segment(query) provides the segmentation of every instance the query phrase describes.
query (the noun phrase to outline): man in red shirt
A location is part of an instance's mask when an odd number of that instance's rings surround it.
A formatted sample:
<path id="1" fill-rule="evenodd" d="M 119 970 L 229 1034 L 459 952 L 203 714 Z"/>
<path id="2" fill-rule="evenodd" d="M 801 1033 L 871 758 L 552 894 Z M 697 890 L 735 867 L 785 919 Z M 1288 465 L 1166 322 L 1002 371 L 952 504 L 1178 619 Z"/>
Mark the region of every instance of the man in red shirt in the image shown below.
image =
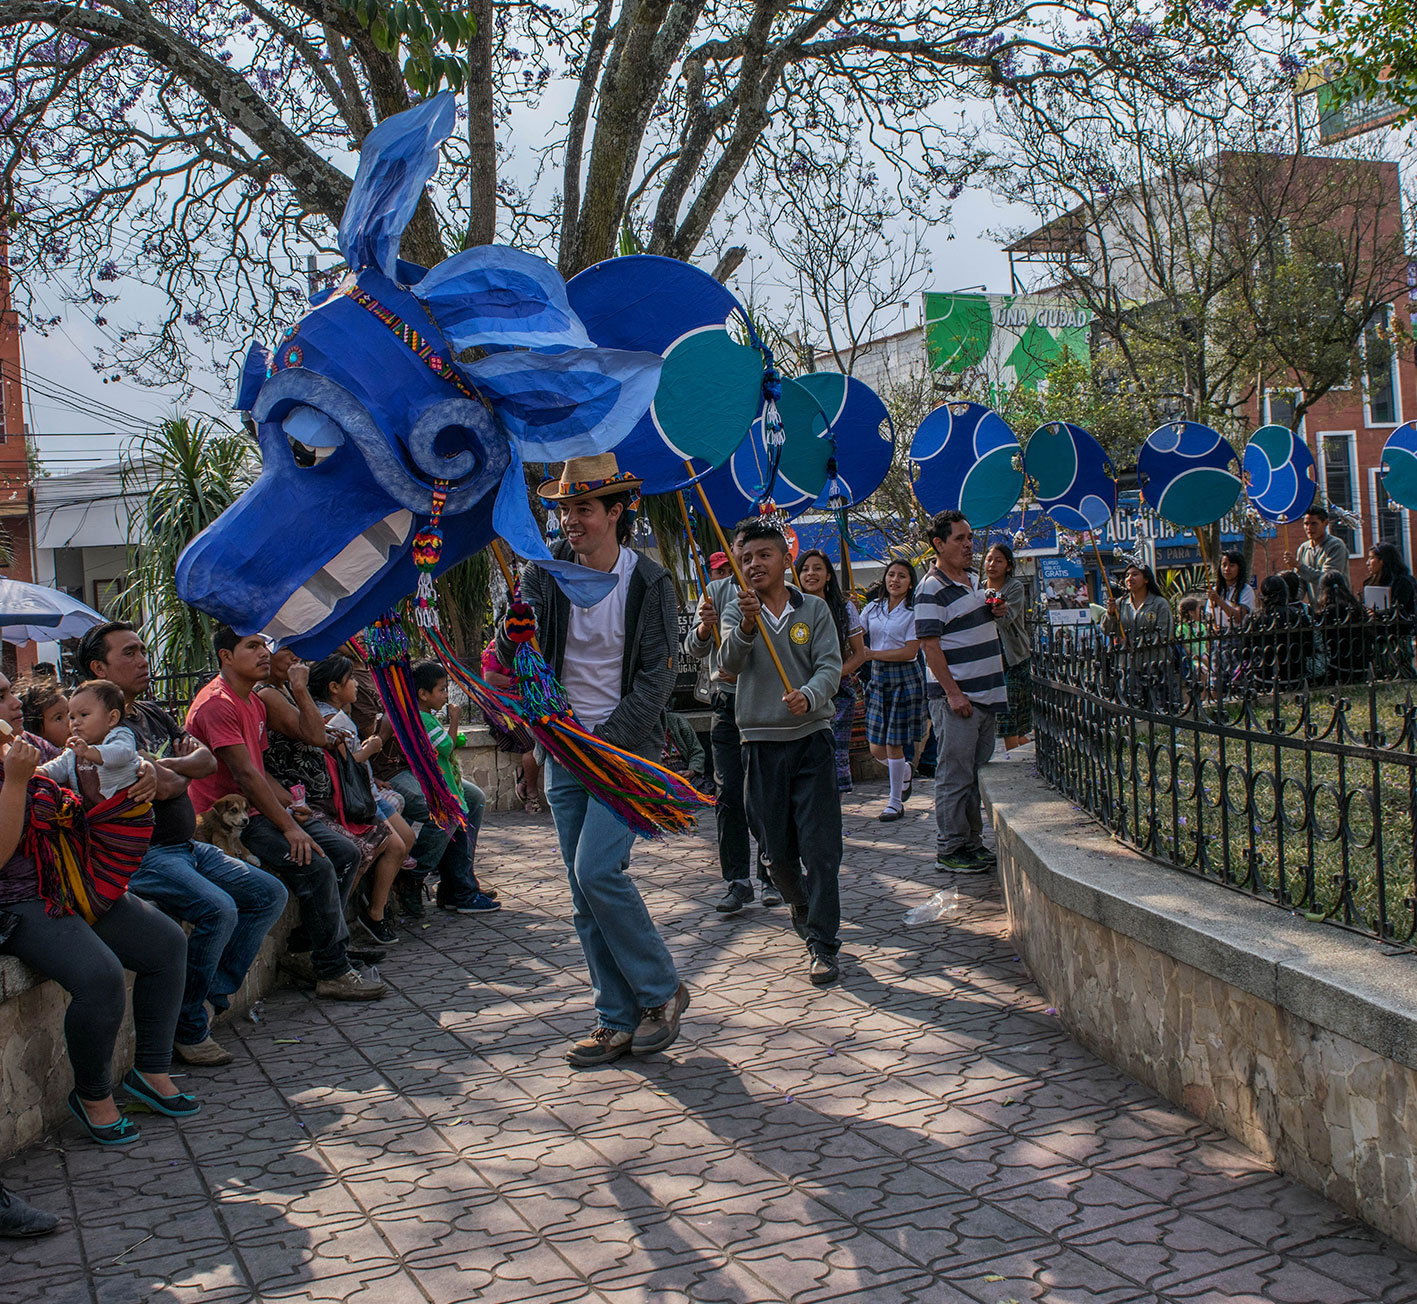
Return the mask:
<path id="1" fill-rule="evenodd" d="M 358 854 L 353 844 L 323 821 L 265 773 L 263 755 L 267 746 L 266 707 L 253 690 L 269 676 L 270 649 L 262 635 L 239 636 L 223 625 L 214 633 L 213 646 L 220 670 L 218 676 L 199 691 L 186 717 L 185 730 L 210 749 L 219 764 L 212 775 L 191 781 L 188 792 L 199 815 L 228 793 L 243 793 L 252 811 L 242 840 L 266 868 L 285 881 L 301 903 L 302 922 L 310 941 L 310 964 L 319 997 L 341 1000 L 373 1000 L 386 995 L 385 985 L 365 977 L 350 964 L 343 892 L 352 885 Z"/>

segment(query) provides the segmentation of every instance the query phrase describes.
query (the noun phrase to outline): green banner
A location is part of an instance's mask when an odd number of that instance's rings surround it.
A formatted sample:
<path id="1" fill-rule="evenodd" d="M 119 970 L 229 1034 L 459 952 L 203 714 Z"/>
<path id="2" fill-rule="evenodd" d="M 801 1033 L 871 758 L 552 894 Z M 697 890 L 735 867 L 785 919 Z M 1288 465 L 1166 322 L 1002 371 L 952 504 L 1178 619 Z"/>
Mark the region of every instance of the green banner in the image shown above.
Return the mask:
<path id="1" fill-rule="evenodd" d="M 1085 360 L 1090 356 L 1089 337 L 1092 315 L 1089 308 L 1053 295 L 941 294 L 924 293 L 925 350 L 932 370 L 956 374 L 978 370 L 981 393 L 986 387 L 993 402 L 1019 387 L 1035 389 L 1065 349 L 1074 357 Z"/>

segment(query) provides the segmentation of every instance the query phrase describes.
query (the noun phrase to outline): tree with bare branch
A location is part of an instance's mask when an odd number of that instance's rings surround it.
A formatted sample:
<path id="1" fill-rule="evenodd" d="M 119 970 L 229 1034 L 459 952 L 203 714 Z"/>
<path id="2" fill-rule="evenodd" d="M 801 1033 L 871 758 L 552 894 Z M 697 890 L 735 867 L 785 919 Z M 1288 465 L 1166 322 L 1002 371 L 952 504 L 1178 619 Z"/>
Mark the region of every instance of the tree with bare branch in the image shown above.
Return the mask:
<path id="1" fill-rule="evenodd" d="M 8 0 L 0 14 L 0 168 L 15 202 L 14 252 L 25 287 L 59 275 L 111 336 L 106 359 L 157 382 L 185 377 L 194 336 L 227 346 L 257 327 L 295 315 L 307 255 L 330 257 L 361 141 L 377 122 L 445 84 L 462 94 L 463 130 L 445 149 L 445 165 L 404 236 L 404 256 L 426 265 L 463 246 L 501 238 L 548 254 L 568 276 L 613 253 L 628 221 L 648 252 L 686 259 L 702 254 L 711 227 L 775 160 L 773 145 L 789 127 L 822 158 L 858 147 L 879 163 L 907 207 L 963 184 L 976 162 L 958 106 L 993 98 L 1023 105 L 1057 94 L 1082 103 L 1102 89 L 1134 83 L 1173 103 L 1192 95 L 1227 61 L 1237 24 L 1220 5 L 1160 18 L 1131 0 L 1067 0 L 999 6 L 980 0 L 936 0 L 912 7 L 885 0 L 469 0 L 88 0 Z M 119 292 L 128 276 L 161 292 L 149 321 Z"/>

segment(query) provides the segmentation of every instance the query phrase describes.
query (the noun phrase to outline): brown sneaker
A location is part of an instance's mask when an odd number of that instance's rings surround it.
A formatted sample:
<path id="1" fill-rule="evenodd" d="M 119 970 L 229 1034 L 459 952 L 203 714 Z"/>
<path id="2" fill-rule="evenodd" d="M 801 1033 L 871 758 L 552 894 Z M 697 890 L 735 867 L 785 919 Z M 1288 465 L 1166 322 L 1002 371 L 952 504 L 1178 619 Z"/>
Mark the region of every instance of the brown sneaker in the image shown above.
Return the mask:
<path id="1" fill-rule="evenodd" d="M 351 968 L 345 973 L 333 978 L 320 979 L 316 984 L 315 991 L 317 998 L 344 1001 L 367 1001 L 381 999 L 387 994 L 387 987 L 381 982 L 371 980 Z"/>
<path id="2" fill-rule="evenodd" d="M 570 1064 L 580 1067 L 591 1066 L 610 1062 L 630 1051 L 632 1037 L 630 1033 L 598 1025 L 588 1036 L 576 1042 L 566 1053 L 565 1058 Z"/>
<path id="3" fill-rule="evenodd" d="M 632 1042 L 632 1053 L 639 1055 L 663 1051 L 677 1039 L 682 1012 L 689 1006 L 689 996 L 685 985 L 681 982 L 673 997 L 664 1005 L 643 1010 L 641 1021 L 635 1031 Z"/>
<path id="4" fill-rule="evenodd" d="M 202 1042 L 189 1044 L 175 1043 L 173 1048 L 176 1056 L 184 1063 L 189 1065 L 214 1067 L 226 1065 L 234 1062 L 235 1057 L 209 1035 Z"/>

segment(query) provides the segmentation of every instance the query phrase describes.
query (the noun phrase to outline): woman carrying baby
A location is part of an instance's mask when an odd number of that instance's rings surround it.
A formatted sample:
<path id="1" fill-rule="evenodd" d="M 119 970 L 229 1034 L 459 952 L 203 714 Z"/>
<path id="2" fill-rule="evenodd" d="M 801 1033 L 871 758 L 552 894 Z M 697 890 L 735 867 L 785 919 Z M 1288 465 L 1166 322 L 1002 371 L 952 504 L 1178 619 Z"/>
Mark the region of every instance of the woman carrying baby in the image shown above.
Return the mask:
<path id="1" fill-rule="evenodd" d="M 68 1106 L 92 1140 L 109 1146 L 137 1141 L 139 1131 L 120 1111 L 112 1095 L 111 1062 L 126 1003 L 124 968 L 134 971 L 135 1067 L 121 1081 L 130 1103 L 177 1118 L 195 1114 L 199 1107 L 192 1095 L 177 1091 L 168 1073 L 185 972 L 186 939 L 181 927 L 153 906 L 122 891 L 105 901 L 104 885 L 86 881 L 77 884 L 61 871 L 73 868 L 74 837 L 65 831 L 86 819 L 80 798 L 37 769 L 56 758 L 55 748 L 39 736 L 21 733 L 22 707 L 7 678 L 0 678 L 0 732 L 6 734 L 0 770 L 0 926 L 8 935 L 0 948 L 64 987 L 71 997 L 65 1019 L 65 1039 L 76 1082 Z M 128 786 L 114 789 L 113 783 L 131 770 L 117 767 L 105 777 L 113 796 L 103 798 L 101 768 L 86 773 L 98 783 L 79 782 L 98 796 L 97 808 L 114 802 L 143 808 L 156 791 L 153 766 L 134 757 Z M 66 772 L 93 748 L 105 746 L 114 730 L 100 695 L 90 693 L 90 703 L 71 724 L 71 736 L 81 742 L 62 767 Z"/>

